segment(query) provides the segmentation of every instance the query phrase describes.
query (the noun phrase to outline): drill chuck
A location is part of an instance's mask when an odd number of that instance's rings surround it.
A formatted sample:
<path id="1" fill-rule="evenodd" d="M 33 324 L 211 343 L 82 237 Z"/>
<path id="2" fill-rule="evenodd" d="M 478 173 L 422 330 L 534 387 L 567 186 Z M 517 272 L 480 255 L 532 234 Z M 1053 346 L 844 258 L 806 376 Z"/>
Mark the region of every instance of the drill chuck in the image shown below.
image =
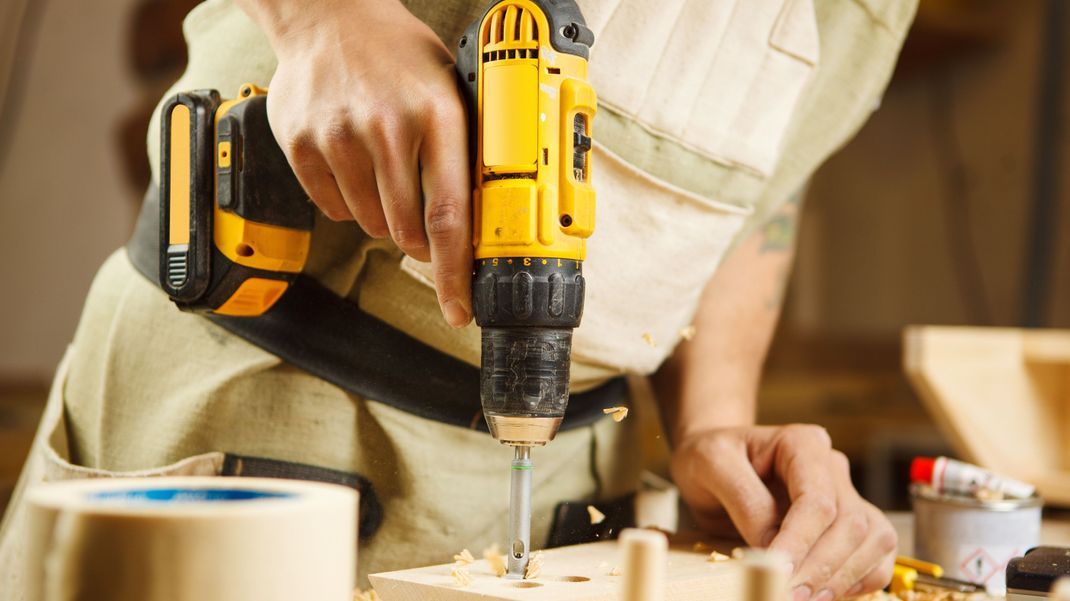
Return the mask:
<path id="1" fill-rule="evenodd" d="M 515 445 L 541 445 L 553 439 L 564 416 L 568 398 L 570 364 L 573 329 L 579 325 L 583 307 L 584 287 L 580 261 L 568 259 L 516 257 L 484 259 L 477 262 L 473 297 L 476 322 L 482 329 L 481 397 L 484 414 L 493 435 L 503 443 Z"/>

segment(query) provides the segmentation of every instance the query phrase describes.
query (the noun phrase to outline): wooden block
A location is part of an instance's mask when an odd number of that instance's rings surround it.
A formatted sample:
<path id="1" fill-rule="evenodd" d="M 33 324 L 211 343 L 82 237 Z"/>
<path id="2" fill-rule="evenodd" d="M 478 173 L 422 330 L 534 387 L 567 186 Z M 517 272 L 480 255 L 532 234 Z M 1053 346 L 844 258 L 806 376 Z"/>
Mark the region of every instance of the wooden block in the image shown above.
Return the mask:
<path id="1" fill-rule="evenodd" d="M 509 580 L 495 576 L 485 559 L 467 565 L 472 581 L 467 587 L 459 587 L 450 575 L 451 564 L 441 565 L 370 575 L 371 583 L 383 601 L 619 601 L 624 567 L 617 542 L 608 541 L 547 550 L 543 552 L 541 574 L 533 580 Z M 738 561 L 707 562 L 708 554 L 675 547 L 668 549 L 665 579 L 665 601 L 741 601 L 745 582 L 744 571 Z M 621 575 L 609 575 L 614 566 Z"/>
<path id="2" fill-rule="evenodd" d="M 907 329 L 904 336 L 904 368 L 914 387 L 959 454 L 968 460 L 1008 476 L 1034 483 L 1049 504 L 1070 505 L 1070 398 L 1070 331 L 996 328 L 914 326 Z"/>

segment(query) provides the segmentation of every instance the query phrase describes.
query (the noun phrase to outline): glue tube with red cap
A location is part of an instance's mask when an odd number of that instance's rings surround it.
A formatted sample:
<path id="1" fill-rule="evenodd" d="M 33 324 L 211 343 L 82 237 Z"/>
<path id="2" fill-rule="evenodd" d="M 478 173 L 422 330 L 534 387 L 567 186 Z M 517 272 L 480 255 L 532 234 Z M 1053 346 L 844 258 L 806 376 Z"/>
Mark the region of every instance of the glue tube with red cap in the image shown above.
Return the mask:
<path id="1" fill-rule="evenodd" d="M 1027 498 L 1034 494 L 1035 487 L 1027 483 L 1001 476 L 975 465 L 943 457 L 932 458 L 916 457 L 911 464 L 910 476 L 912 482 L 928 485 L 940 493 L 954 493 L 975 495 L 980 491 L 988 491 L 1002 494 L 1008 497 Z"/>

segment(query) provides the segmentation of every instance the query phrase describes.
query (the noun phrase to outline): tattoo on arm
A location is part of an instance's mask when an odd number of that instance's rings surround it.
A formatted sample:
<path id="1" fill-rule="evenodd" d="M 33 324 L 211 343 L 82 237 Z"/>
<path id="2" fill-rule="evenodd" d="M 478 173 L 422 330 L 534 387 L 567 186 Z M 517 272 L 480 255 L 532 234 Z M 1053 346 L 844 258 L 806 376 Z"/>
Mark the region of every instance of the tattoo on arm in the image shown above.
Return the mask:
<path id="1" fill-rule="evenodd" d="M 799 191 L 791 196 L 781 209 L 762 228 L 762 242 L 760 248 L 760 253 L 776 253 L 787 254 L 793 250 L 797 233 L 798 219 L 800 208 L 805 191 Z M 781 307 L 787 288 L 791 273 L 790 257 L 787 263 L 779 268 L 774 291 L 766 300 L 766 307 L 771 311 L 777 311 Z"/>
<path id="2" fill-rule="evenodd" d="M 768 220 L 762 229 L 762 243 L 760 249 L 761 253 L 772 252 L 786 252 L 792 249 L 795 241 L 799 208 L 803 198 L 803 192 L 801 191 L 792 195 L 780 210 Z"/>

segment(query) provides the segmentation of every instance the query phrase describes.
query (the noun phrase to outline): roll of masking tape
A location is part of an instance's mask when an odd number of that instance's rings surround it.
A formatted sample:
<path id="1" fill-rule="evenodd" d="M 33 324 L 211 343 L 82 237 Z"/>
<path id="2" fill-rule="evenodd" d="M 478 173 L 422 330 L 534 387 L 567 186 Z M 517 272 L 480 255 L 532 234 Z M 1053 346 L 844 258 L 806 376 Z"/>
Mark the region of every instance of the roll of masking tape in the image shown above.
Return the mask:
<path id="1" fill-rule="evenodd" d="M 356 560 L 357 492 L 341 486 L 289 480 L 244 478 L 157 478 L 139 479 L 83 480 L 41 485 L 27 492 L 29 529 L 26 571 L 29 601 L 296 601 L 350 601 L 354 590 Z"/>

